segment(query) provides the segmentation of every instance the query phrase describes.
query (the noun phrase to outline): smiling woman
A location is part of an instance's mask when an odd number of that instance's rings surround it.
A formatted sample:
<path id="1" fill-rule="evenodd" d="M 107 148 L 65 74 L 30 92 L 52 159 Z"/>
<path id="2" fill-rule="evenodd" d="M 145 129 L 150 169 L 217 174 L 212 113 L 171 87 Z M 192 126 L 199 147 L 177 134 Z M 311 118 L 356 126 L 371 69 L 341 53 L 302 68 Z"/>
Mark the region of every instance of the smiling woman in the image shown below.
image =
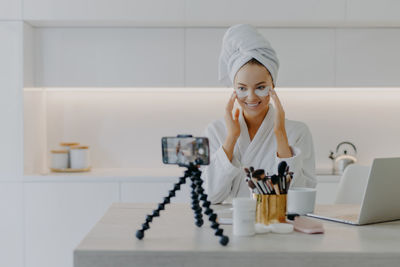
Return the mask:
<path id="1" fill-rule="evenodd" d="M 284 110 L 275 89 L 279 63 L 276 53 L 268 42 L 250 25 L 239 24 L 228 29 L 224 36 L 221 55 L 219 61 L 219 79 L 235 88 L 225 108 L 225 117 L 209 124 L 205 131 L 205 135 L 209 138 L 211 155 L 210 164 L 204 168 L 203 176 L 207 193 L 212 203 L 221 203 L 229 197 L 245 196 L 250 197 L 250 192 L 244 179 L 246 175 L 243 168 L 253 166 L 257 169 L 264 169 L 268 172 L 276 173 L 277 167 L 281 161 L 286 161 L 294 175 L 294 179 L 290 186 L 316 187 L 314 148 L 311 134 L 308 128 L 304 123 L 286 119 Z M 233 113 L 235 100 L 241 108 L 236 108 Z M 274 107 L 270 102 L 272 98 Z"/>

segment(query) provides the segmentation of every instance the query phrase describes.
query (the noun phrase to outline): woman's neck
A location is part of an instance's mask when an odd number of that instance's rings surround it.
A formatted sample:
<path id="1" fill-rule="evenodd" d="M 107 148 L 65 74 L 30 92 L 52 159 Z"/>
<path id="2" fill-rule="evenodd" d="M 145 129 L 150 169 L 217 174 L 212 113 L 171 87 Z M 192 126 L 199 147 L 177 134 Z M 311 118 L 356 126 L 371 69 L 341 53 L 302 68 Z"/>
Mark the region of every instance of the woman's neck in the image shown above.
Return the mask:
<path id="1" fill-rule="evenodd" d="M 244 120 L 245 120 L 249 133 L 251 141 L 261 125 L 267 113 L 268 113 L 269 107 L 265 110 L 265 111 L 255 116 L 249 116 L 248 114 L 244 113 L 243 112 Z"/>

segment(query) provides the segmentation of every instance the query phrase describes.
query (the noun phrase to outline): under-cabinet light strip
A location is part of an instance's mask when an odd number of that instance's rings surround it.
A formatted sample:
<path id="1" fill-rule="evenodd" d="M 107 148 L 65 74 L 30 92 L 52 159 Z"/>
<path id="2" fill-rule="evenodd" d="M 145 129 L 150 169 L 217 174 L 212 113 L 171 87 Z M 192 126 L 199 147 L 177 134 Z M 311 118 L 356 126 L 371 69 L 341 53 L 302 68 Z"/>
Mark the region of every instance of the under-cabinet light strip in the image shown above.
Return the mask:
<path id="1" fill-rule="evenodd" d="M 142 88 L 136 87 L 52 87 L 40 88 L 24 88 L 24 91 L 36 91 L 59 92 L 139 92 L 143 93 L 150 92 L 196 92 L 200 93 L 207 92 L 228 92 L 232 91 L 232 88 L 222 87 L 140 87 Z M 285 92 L 400 92 L 400 87 L 277 87 L 275 90 Z"/>

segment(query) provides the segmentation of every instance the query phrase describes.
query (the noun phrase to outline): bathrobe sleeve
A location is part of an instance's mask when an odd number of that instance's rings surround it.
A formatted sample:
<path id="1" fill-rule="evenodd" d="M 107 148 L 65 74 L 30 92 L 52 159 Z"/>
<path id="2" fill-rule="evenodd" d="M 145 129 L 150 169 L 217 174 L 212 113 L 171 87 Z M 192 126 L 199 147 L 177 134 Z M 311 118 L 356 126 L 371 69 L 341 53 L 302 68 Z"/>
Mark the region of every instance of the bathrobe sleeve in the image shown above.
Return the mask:
<path id="1" fill-rule="evenodd" d="M 317 184 L 315 173 L 315 159 L 313 142 L 311 133 L 307 125 L 303 123 L 297 122 L 295 126 L 291 127 L 290 133 L 288 130 L 288 135 L 289 145 L 291 149 L 293 157 L 287 158 L 279 158 L 275 152 L 276 170 L 278 165 L 281 161 L 286 161 L 289 166 L 289 171 L 293 171 L 293 180 L 290 187 L 308 187 L 315 188 Z"/>
<path id="2" fill-rule="evenodd" d="M 209 138 L 210 154 L 210 165 L 201 167 L 202 173 L 202 178 L 205 183 L 205 190 L 208 196 L 208 200 L 213 204 L 221 203 L 231 194 L 233 185 L 236 177 L 240 174 L 240 164 L 233 155 L 232 163 L 228 158 L 221 144 L 225 141 L 224 126 L 213 123 L 206 128 L 204 135 Z"/>

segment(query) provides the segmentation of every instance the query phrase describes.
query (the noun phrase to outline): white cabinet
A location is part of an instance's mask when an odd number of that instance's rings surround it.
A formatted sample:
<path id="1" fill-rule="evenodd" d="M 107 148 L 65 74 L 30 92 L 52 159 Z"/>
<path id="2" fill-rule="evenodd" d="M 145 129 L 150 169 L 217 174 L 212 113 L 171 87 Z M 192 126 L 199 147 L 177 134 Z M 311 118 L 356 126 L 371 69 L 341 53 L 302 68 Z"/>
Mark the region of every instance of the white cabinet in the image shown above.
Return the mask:
<path id="1" fill-rule="evenodd" d="M 0 20 L 20 20 L 22 17 L 22 0 L 0 0 Z"/>
<path id="2" fill-rule="evenodd" d="M 347 4 L 346 19 L 349 23 L 362 25 L 379 26 L 391 26 L 400 24 L 400 1 L 390 0 L 347 0 Z"/>
<path id="3" fill-rule="evenodd" d="M 0 182 L 0 215 L 1 213 L 0 228 L 1 235 L 0 242 L 0 266 L 24 267 L 23 253 L 24 249 L 23 236 L 23 192 L 22 194 L 23 187 L 22 183 L 10 183 Z"/>
<path id="4" fill-rule="evenodd" d="M 327 175 L 323 175 L 321 176 L 317 176 L 318 183 L 316 188 L 317 190 L 316 200 L 316 204 L 334 204 L 336 197 L 337 192 L 339 183 L 341 177 L 339 176 Z"/>
<path id="5" fill-rule="evenodd" d="M 280 62 L 280 66 L 277 85 L 283 87 L 316 86 L 334 86 L 335 52 L 335 33 L 333 29 L 298 29 L 294 28 L 290 29 L 273 29 L 259 28 L 260 33 L 268 40 L 276 51 Z M 198 29 L 187 29 L 185 35 L 186 39 L 185 58 L 186 71 L 185 76 L 186 79 L 185 86 L 221 86 L 218 81 L 218 60 L 222 44 L 222 39 L 226 29 L 200 28 Z"/>
<path id="6" fill-rule="evenodd" d="M 0 159 L 1 165 L 0 180 L 21 179 L 23 168 L 23 97 L 22 50 L 23 22 L 0 22 L 0 105 L 1 109 L 0 116 L 1 125 L 0 138 L 1 142 Z"/>
<path id="7" fill-rule="evenodd" d="M 399 50 L 400 44 L 400 29 L 396 28 L 378 28 L 374 29 L 343 29 L 337 30 L 337 34 L 336 71 L 337 86 L 370 86 L 374 87 L 385 86 L 391 86 L 400 87 L 400 81 L 399 75 L 400 65 L 400 54 Z"/>
<path id="8" fill-rule="evenodd" d="M 87 0 L 83 1 L 79 0 L 24 0 L 23 10 L 24 19 L 32 22 L 39 21 L 68 22 L 70 26 L 74 22 L 89 25 L 87 22 L 93 22 L 93 25 L 107 24 L 124 25 L 131 23 L 137 25 L 153 25 L 157 26 L 164 25 L 182 23 L 184 16 L 184 0 L 154 0 L 150 1 L 136 0 Z"/>
<path id="9" fill-rule="evenodd" d="M 25 253 L 26 267 L 72 267 L 72 255 L 73 250 L 92 227 L 103 215 L 111 204 L 119 201 L 119 188 L 117 183 L 28 183 L 24 185 L 25 203 L 25 244 L 26 248 Z"/>
<path id="10" fill-rule="evenodd" d="M 227 28 L 189 28 L 185 30 L 185 86 L 205 86 L 203 87 L 212 86 L 219 86 L 223 85 L 218 82 L 218 61 L 221 50 L 223 36 Z"/>
<path id="11" fill-rule="evenodd" d="M 121 202 L 149 203 L 157 203 L 162 202 L 164 197 L 168 196 L 169 191 L 173 189 L 174 183 L 178 182 L 179 179 L 177 177 L 176 182 L 152 182 L 144 183 L 146 182 L 123 183 L 121 185 Z M 191 189 L 190 185 L 191 183 L 188 178 L 186 184 L 181 185 L 181 189 L 177 192 L 175 197 L 171 198 L 171 202 L 176 203 L 176 202 L 180 203 L 184 202 L 188 203 L 191 201 L 190 196 Z"/>
<path id="12" fill-rule="evenodd" d="M 175 28 L 164 29 L 160 28 L 37 28 L 35 32 L 35 74 L 36 86 L 75 86 L 80 87 L 84 86 L 97 87 L 117 86 L 126 87 L 155 86 L 153 87 L 183 86 L 184 78 L 184 30 Z"/>
<path id="13" fill-rule="evenodd" d="M 330 0 L 326 1 L 302 0 L 303 1 L 291 0 L 278 1 L 270 0 L 250 0 L 246 1 L 238 0 L 205 0 L 201 1 L 195 0 L 186 0 L 185 5 L 185 11 L 186 23 L 190 25 L 209 26 L 226 26 L 238 23 L 249 23 L 260 26 L 293 25 L 316 25 L 320 26 L 325 24 L 339 22 L 343 21 L 345 17 L 345 0 Z"/>

